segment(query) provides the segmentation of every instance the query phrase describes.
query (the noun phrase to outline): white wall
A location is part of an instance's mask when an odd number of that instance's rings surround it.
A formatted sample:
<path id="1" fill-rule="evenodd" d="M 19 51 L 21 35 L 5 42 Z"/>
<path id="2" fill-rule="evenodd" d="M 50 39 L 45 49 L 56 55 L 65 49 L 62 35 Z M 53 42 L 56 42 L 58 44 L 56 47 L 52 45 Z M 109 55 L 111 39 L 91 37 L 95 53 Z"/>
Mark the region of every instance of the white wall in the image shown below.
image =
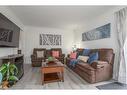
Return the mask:
<path id="1" fill-rule="evenodd" d="M 0 12 L 4 15 L 9 19 L 23 30 L 24 30 L 24 27 L 21 21 L 17 18 L 13 12 L 8 9 L 8 7 L 0 6 Z M 17 48 L 1 48 L 0 46 L 0 57 L 3 56 L 9 55 L 12 54 L 16 54 L 17 52 Z M 21 42 L 21 41 L 20 40 L 20 42 Z M 20 45 L 21 47 L 21 44 Z"/>
<path id="2" fill-rule="evenodd" d="M 86 24 L 83 29 L 85 30 L 79 31 L 77 30 L 75 33 L 75 34 L 77 37 L 75 38 L 76 40 L 81 42 L 80 45 L 82 48 L 94 48 L 92 49 L 97 48 L 112 48 L 114 51 L 115 55 L 114 70 L 114 79 L 116 79 L 118 75 L 118 73 L 116 73 L 116 70 L 118 70 L 118 67 L 116 65 L 118 62 L 118 52 L 119 48 L 117 40 L 117 37 L 115 25 L 114 12 L 118 11 L 120 9 L 124 7 L 118 7 L 114 9 L 109 11 L 109 12 L 106 13 L 96 18 L 92 19 L 87 22 L 86 23 Z M 88 31 L 104 25 L 108 23 L 111 23 L 111 37 L 109 38 L 102 39 L 90 41 L 81 41 L 82 39 L 82 34 L 83 32 L 87 32 Z M 79 34 L 79 36 L 76 35 Z"/>
<path id="3" fill-rule="evenodd" d="M 32 54 L 33 50 L 33 48 L 47 48 L 47 49 L 60 47 L 61 48 L 62 48 L 63 53 L 67 54 L 67 53 L 71 51 L 74 39 L 73 40 L 74 36 L 73 38 L 73 32 L 59 29 L 52 28 L 40 27 L 36 27 L 28 26 L 25 28 L 24 37 L 24 43 L 22 44 L 26 44 L 22 46 L 25 46 L 23 52 L 24 50 L 25 59 L 25 63 L 31 63 L 30 55 Z M 50 34 L 58 34 L 62 35 L 62 45 L 60 46 L 43 46 L 39 45 L 39 34 L 43 34 L 41 33 Z"/>
<path id="4" fill-rule="evenodd" d="M 82 46 L 84 47 L 91 48 L 114 48 L 112 49 L 117 50 L 118 47 L 116 37 L 117 39 L 116 31 L 115 30 L 114 15 L 115 14 L 106 14 L 104 15 L 99 17 L 94 20 L 87 23 L 86 30 L 87 31 L 91 30 L 106 24 L 109 23 L 111 23 L 111 37 L 109 38 L 102 39 L 90 41 L 82 42 Z"/>

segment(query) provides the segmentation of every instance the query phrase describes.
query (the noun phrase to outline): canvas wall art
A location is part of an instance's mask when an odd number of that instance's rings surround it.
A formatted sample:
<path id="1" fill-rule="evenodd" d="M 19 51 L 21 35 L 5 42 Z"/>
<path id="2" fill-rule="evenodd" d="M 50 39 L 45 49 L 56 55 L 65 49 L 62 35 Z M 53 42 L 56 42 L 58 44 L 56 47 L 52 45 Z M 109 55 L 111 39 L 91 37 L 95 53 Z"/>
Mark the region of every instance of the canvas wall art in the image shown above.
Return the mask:
<path id="1" fill-rule="evenodd" d="M 61 44 L 61 35 L 49 34 L 40 34 L 40 45 L 55 45 L 60 46 Z"/>
<path id="2" fill-rule="evenodd" d="M 112 30 L 110 29 L 111 25 L 110 23 L 107 24 L 102 26 L 87 32 L 82 33 L 82 41 L 88 41 L 101 39 L 108 38 L 110 38 L 111 34 L 110 31 Z"/>
<path id="3" fill-rule="evenodd" d="M 13 31 L 11 30 L 6 29 L 2 28 L 0 28 L 0 41 L 11 42 L 12 42 Z"/>

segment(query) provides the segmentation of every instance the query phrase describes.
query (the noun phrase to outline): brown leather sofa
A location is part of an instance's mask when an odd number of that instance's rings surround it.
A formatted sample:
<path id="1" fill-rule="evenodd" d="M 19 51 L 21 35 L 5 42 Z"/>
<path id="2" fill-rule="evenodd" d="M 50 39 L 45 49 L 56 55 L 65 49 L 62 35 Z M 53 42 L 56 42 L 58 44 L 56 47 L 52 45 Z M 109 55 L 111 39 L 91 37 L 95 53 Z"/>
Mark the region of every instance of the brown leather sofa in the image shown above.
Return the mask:
<path id="1" fill-rule="evenodd" d="M 33 68 L 34 67 L 40 67 L 42 63 L 42 61 L 45 61 L 48 57 L 52 56 L 52 51 L 59 51 L 60 56 L 58 58 L 56 58 L 64 64 L 64 60 L 65 54 L 62 54 L 62 49 L 60 48 L 53 48 L 49 49 L 41 48 L 34 48 L 33 53 L 31 56 L 31 60 Z M 39 57 L 38 59 L 37 54 L 38 51 L 44 51 L 44 56 L 43 57 Z"/>
<path id="2" fill-rule="evenodd" d="M 85 80 L 90 83 L 94 83 L 102 81 L 108 80 L 112 78 L 113 71 L 114 55 L 113 50 L 111 49 L 91 49 L 90 54 L 98 51 L 99 56 L 99 60 L 94 62 L 91 64 L 85 63 L 81 61 L 78 62 L 75 66 L 76 67 L 72 67 L 70 64 L 70 60 L 72 59 L 69 58 L 69 54 L 68 57 L 66 59 L 66 65 L 80 76 Z M 84 49 L 77 49 L 77 58 L 80 54 L 81 56 Z"/>

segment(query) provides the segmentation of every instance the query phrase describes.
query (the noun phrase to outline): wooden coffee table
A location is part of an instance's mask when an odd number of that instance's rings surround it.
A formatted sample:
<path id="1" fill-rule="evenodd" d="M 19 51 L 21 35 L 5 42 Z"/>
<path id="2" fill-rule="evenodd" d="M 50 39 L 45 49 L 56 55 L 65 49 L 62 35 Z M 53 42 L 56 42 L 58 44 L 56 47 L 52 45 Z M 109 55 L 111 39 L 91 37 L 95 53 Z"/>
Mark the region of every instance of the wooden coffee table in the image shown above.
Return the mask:
<path id="1" fill-rule="evenodd" d="M 41 73 L 42 71 L 42 85 L 45 83 L 53 82 L 60 81 L 64 82 L 64 65 L 59 61 L 57 61 L 55 62 L 50 63 L 46 62 L 42 62 Z"/>

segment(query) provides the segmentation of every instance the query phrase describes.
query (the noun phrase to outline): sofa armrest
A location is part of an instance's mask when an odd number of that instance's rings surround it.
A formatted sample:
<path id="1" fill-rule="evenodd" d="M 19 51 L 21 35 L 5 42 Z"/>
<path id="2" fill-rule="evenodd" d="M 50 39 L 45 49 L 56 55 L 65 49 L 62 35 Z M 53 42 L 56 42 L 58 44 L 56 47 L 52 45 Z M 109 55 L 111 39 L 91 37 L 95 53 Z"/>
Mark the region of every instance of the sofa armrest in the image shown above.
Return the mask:
<path id="1" fill-rule="evenodd" d="M 68 57 L 66 57 L 66 64 L 69 64 L 71 59 Z"/>
<path id="2" fill-rule="evenodd" d="M 107 64 L 109 63 L 107 61 L 95 61 L 90 65 L 95 69 L 104 68 L 106 63 Z"/>
<path id="3" fill-rule="evenodd" d="M 70 56 L 70 54 L 67 54 L 68 59 Z"/>
<path id="4" fill-rule="evenodd" d="M 64 58 L 65 56 L 65 54 L 61 54 L 63 55 L 60 57 Z"/>
<path id="5" fill-rule="evenodd" d="M 72 60 L 74 58 L 66 57 L 67 60 Z"/>
<path id="6" fill-rule="evenodd" d="M 65 54 L 62 54 L 61 56 L 56 59 L 64 59 L 65 58 Z"/>

